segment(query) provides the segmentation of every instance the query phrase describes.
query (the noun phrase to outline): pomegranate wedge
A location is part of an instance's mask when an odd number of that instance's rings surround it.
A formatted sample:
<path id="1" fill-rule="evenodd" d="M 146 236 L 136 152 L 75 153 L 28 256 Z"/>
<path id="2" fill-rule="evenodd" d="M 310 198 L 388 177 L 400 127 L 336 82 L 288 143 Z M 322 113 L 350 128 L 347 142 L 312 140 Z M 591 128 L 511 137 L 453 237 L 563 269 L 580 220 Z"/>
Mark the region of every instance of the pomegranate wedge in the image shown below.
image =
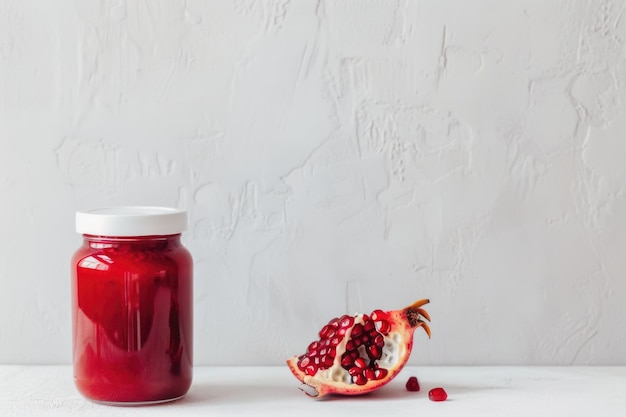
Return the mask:
<path id="1" fill-rule="evenodd" d="M 287 359 L 287 363 L 292 373 L 304 384 L 300 387 L 307 395 L 318 398 L 328 394 L 357 395 L 374 391 L 391 381 L 406 364 L 412 350 L 414 330 L 422 327 L 430 338 L 430 329 L 425 320 L 430 321 L 428 313 L 421 307 L 430 302 L 424 298 L 403 309 L 391 311 L 374 310 L 370 315 L 363 314 L 347 315 L 330 320 L 319 332 L 319 338 L 311 343 L 304 354 Z"/>

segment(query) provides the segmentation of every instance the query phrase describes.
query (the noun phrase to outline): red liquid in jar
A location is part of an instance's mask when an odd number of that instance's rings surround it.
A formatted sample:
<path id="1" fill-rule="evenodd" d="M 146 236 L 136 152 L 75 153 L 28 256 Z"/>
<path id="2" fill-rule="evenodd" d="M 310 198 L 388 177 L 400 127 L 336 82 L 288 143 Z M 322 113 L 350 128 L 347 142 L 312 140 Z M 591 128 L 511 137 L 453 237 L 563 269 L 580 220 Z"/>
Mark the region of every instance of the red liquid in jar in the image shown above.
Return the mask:
<path id="1" fill-rule="evenodd" d="M 84 396 L 93 400 L 112 403 L 147 403 L 171 400 L 184 396 L 192 383 L 192 258 L 180 241 L 180 235 L 114 238 L 85 235 L 83 246 L 75 253 L 72 261 L 73 321 L 73 356 L 75 385 Z"/>

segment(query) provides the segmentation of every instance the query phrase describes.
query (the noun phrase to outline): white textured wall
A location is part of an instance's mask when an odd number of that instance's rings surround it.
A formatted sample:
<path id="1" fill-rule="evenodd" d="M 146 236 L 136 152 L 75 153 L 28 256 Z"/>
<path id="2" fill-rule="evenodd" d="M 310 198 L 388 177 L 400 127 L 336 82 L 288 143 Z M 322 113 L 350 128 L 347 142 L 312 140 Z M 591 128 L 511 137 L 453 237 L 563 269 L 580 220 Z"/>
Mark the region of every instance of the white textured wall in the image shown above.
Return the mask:
<path id="1" fill-rule="evenodd" d="M 184 237 L 196 260 L 196 364 L 277 364 L 303 349 L 325 321 L 346 311 L 401 307 L 418 298 L 431 297 L 433 339 L 417 335 L 413 364 L 626 364 L 626 255 L 626 45 L 626 18 L 622 1 L 207 1 L 46 1 L 0 0 L 0 362 L 70 362 L 69 258 L 81 241 L 73 229 L 74 209 L 115 204 L 158 204 L 188 208 L 192 227 Z"/>

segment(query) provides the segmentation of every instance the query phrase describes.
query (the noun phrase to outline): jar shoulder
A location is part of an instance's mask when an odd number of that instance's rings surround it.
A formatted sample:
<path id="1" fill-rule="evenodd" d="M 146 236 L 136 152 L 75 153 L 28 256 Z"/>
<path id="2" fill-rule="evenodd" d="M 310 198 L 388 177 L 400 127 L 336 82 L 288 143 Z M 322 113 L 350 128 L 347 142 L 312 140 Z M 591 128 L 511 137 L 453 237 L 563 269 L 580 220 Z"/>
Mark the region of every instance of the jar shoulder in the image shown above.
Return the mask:
<path id="1" fill-rule="evenodd" d="M 74 252 L 72 259 L 72 265 L 78 269 L 91 269 L 108 270 L 120 268 L 127 269 L 140 268 L 146 268 L 148 267 L 157 269 L 178 266 L 191 266 L 193 262 L 192 256 L 188 249 L 181 245 L 172 245 L 160 248 L 140 247 L 96 247 L 88 244 L 84 244 Z"/>

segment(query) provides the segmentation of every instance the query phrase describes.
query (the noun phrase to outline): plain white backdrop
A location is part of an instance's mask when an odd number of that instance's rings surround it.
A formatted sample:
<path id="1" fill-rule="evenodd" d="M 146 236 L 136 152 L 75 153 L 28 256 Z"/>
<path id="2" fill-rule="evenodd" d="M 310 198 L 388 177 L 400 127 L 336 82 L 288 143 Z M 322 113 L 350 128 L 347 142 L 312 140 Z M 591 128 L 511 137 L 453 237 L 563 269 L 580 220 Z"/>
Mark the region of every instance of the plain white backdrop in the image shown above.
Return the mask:
<path id="1" fill-rule="evenodd" d="M 68 1 L 0 0 L 0 363 L 69 363 L 71 352 L 69 261 L 81 238 L 74 233 L 74 210 L 120 204 L 166 205 L 188 209 L 191 227 L 183 239 L 195 258 L 195 364 L 280 364 L 290 355 L 302 353 L 324 323 L 341 313 L 400 308 L 419 298 L 430 297 L 433 339 L 417 334 L 412 364 L 626 364 L 626 343 L 623 320 L 626 315 L 626 137 L 626 21 L 621 1 L 272 1 Z"/>

